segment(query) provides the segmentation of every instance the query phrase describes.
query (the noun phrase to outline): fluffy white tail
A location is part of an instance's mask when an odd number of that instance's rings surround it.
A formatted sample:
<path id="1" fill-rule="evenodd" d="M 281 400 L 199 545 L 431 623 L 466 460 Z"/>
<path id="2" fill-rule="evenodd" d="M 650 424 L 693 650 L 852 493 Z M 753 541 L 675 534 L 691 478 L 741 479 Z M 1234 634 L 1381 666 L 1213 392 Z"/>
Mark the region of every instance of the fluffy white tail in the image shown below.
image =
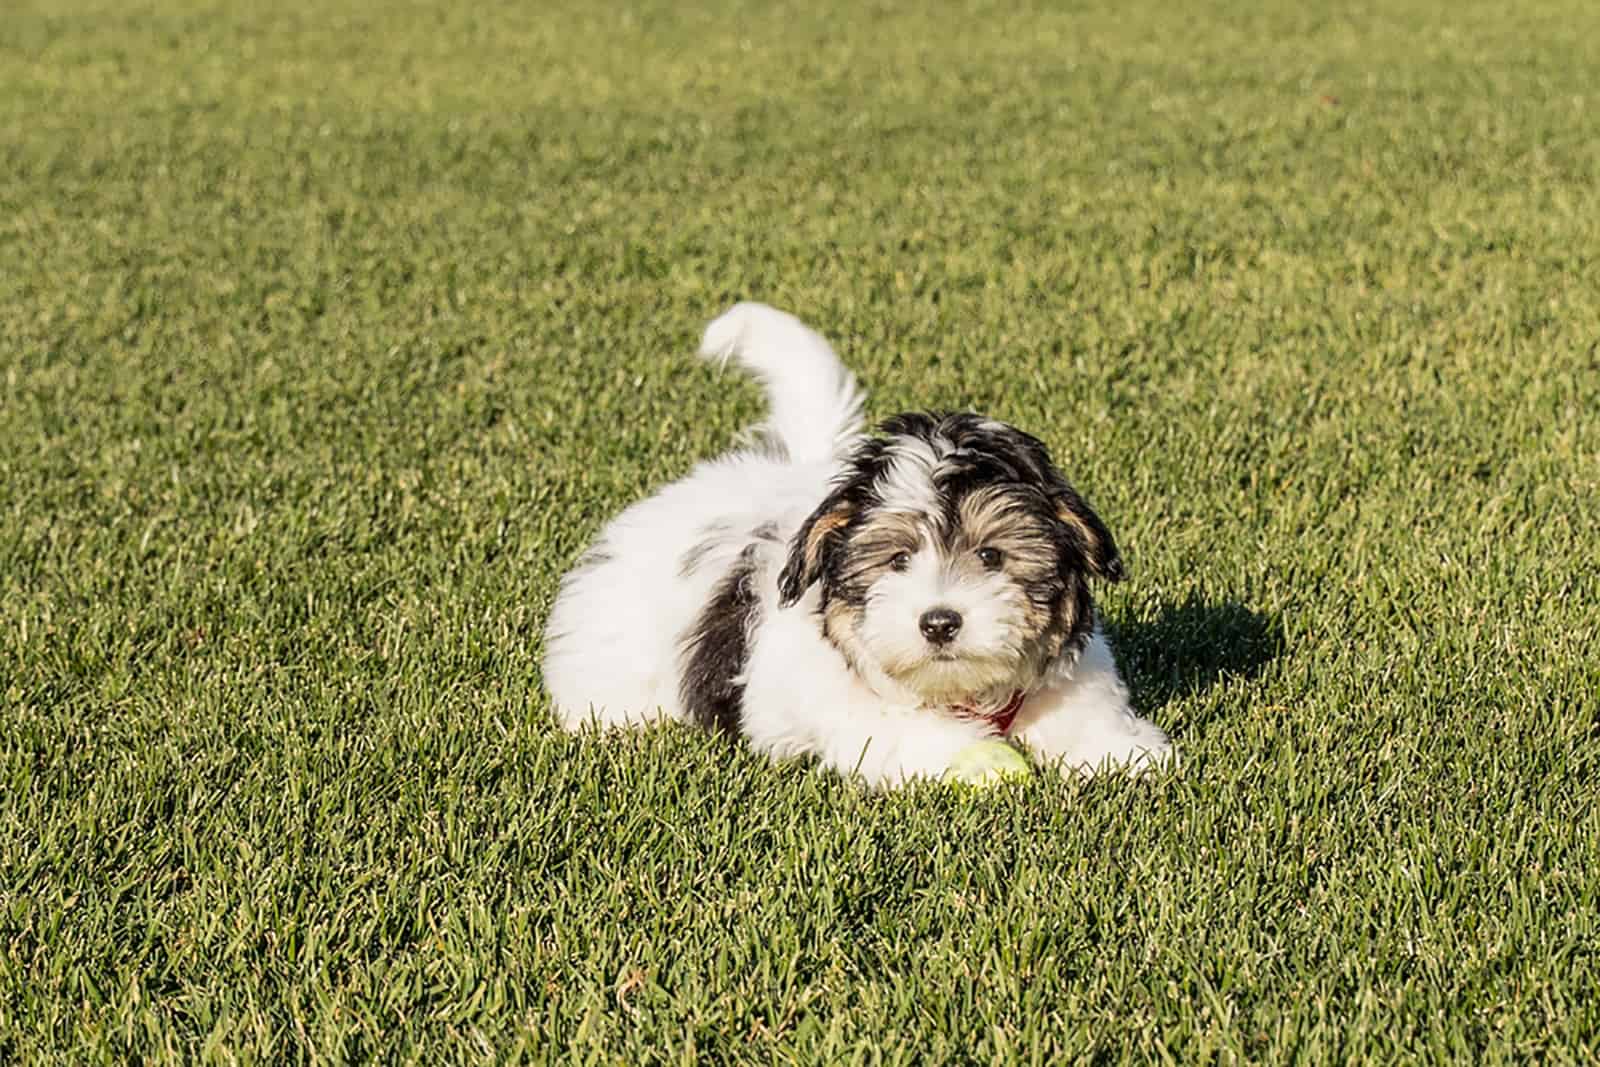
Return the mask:
<path id="1" fill-rule="evenodd" d="M 852 374 L 842 364 L 827 342 L 793 316 L 762 304 L 745 302 L 737 304 L 708 325 L 700 347 L 700 355 L 724 363 L 732 357 L 764 384 L 771 412 L 762 430 L 785 449 L 791 460 L 798 463 L 818 462 L 834 457 L 861 426 L 863 396 Z"/>

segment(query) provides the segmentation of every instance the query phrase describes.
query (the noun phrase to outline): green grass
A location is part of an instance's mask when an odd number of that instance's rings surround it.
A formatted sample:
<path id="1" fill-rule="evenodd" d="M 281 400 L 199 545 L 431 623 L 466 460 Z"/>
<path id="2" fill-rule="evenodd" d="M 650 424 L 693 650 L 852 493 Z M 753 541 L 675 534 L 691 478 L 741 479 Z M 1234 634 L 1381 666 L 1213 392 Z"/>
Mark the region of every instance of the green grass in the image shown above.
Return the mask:
<path id="1" fill-rule="evenodd" d="M 1590 2 L 1081 4 L 654 4 L 20 2 L 0 17 L 0 1061 L 499 1059 L 868 1062 L 1589 1061 L 1600 1053 L 1600 113 L 1600 9 Z M 1039 781 L 974 798 L 933 787 L 880 796 L 806 766 L 773 767 L 724 741 L 677 729 L 605 740 L 560 735 L 539 687 L 540 626 L 560 574 L 609 514 L 723 446 L 761 411 L 756 390 L 691 358 L 703 322 L 745 296 L 792 308 L 827 332 L 873 390 L 871 410 L 970 405 L 1040 433 L 1119 537 L 1134 576 L 1101 601 L 1137 702 L 1183 746 L 1183 769 L 1151 780 Z"/>

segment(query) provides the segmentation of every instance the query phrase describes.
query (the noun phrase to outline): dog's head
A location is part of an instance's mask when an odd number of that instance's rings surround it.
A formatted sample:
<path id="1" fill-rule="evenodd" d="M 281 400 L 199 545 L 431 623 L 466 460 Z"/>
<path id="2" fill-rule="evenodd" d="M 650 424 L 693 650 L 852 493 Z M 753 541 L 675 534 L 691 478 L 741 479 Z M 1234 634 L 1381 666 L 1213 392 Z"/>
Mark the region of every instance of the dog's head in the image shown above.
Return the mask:
<path id="1" fill-rule="evenodd" d="M 979 703 L 1031 685 L 1063 650 L 1081 646 L 1093 628 L 1089 578 L 1117 581 L 1124 575 L 1121 560 L 1108 529 L 1057 470 L 1040 440 L 1007 425 L 972 414 L 914 414 L 893 416 L 855 450 L 828 496 L 795 535 L 778 582 L 782 605 L 793 605 L 812 584 L 820 584 L 819 610 L 824 633 L 869 684 L 887 681 L 930 705 Z"/>

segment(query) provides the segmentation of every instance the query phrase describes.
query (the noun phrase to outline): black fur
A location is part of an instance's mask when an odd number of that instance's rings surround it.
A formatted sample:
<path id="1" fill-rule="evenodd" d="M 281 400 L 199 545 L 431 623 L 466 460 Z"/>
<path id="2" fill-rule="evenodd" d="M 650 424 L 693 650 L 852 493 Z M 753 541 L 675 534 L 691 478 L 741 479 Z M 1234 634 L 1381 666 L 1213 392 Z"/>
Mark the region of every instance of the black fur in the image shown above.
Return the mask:
<path id="1" fill-rule="evenodd" d="M 848 516 L 853 511 L 858 518 L 861 510 L 852 506 L 853 491 L 860 481 L 859 477 L 850 477 L 845 484 L 828 495 L 812 514 L 807 518 L 791 540 L 787 560 L 778 577 L 779 607 L 788 607 L 797 601 L 809 587 L 823 575 L 842 540 L 842 533 L 852 521 Z M 841 512 L 847 516 L 844 524 L 821 535 L 820 545 L 812 547 L 813 536 L 818 524 Z"/>
<path id="2" fill-rule="evenodd" d="M 748 546 L 717 585 L 697 620 L 682 640 L 680 696 L 693 721 L 704 727 L 737 732 L 741 720 L 744 686 L 734 680 L 744 672 L 749 653 L 749 639 L 758 622 L 760 606 L 753 582 L 755 574 L 755 545 Z"/>

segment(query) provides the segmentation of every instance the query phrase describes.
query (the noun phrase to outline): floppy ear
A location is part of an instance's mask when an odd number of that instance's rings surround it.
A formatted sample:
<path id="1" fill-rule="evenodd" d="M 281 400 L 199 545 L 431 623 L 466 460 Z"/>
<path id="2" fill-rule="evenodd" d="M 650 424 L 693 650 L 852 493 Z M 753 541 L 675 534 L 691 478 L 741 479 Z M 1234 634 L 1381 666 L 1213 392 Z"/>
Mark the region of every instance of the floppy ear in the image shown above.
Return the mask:
<path id="1" fill-rule="evenodd" d="M 838 546 L 843 528 L 848 524 L 853 512 L 851 504 L 841 491 L 830 494 L 806 520 L 791 541 L 787 561 L 778 578 L 779 607 L 787 608 L 796 602 L 821 575 L 828 560 Z"/>
<path id="2" fill-rule="evenodd" d="M 1125 569 L 1119 552 L 1108 529 L 1102 521 L 1074 490 L 1063 481 L 1051 494 L 1057 517 L 1065 527 L 1069 537 L 1082 555 L 1092 576 L 1112 582 L 1121 581 L 1125 576 Z"/>
<path id="3" fill-rule="evenodd" d="M 1025 444 L 1023 452 L 1032 467 L 1031 473 L 1041 484 L 1070 541 L 1082 556 L 1091 576 L 1112 582 L 1121 581 L 1127 575 L 1120 554 L 1106 525 L 1075 491 L 1055 464 L 1041 440 L 1017 431 Z"/>

